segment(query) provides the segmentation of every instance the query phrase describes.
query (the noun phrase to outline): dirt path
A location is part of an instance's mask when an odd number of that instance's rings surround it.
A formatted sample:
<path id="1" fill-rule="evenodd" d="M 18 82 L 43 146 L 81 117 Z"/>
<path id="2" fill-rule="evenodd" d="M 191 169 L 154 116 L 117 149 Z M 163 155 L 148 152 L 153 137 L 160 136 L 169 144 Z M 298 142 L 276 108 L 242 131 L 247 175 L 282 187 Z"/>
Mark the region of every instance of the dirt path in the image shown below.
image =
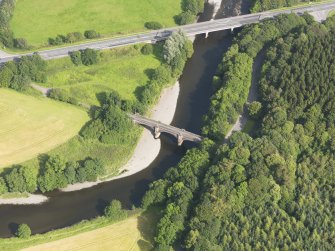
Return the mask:
<path id="1" fill-rule="evenodd" d="M 30 86 L 36 90 L 40 92 L 45 96 L 49 95 L 48 94 L 52 89 L 53 88 L 49 88 L 37 85 L 38 84 L 31 83 Z"/>

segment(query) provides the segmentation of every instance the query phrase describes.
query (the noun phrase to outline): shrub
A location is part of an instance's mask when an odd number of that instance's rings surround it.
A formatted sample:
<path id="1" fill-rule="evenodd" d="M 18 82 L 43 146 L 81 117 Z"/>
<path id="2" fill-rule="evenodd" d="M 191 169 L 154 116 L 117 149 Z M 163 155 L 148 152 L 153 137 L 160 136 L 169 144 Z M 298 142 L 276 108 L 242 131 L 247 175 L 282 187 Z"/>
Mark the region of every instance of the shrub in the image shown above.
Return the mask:
<path id="1" fill-rule="evenodd" d="M 65 42 L 70 43 L 72 43 L 80 41 L 84 39 L 83 35 L 79 32 L 70 32 L 72 33 L 68 33 L 65 39 Z"/>
<path id="2" fill-rule="evenodd" d="M 117 200 L 112 200 L 110 204 L 105 208 L 104 212 L 105 216 L 114 221 L 123 219 L 127 217 L 127 213 L 126 211 L 122 209 L 121 202 Z"/>
<path id="3" fill-rule="evenodd" d="M 20 224 L 17 230 L 16 235 L 17 237 L 22 238 L 27 238 L 31 236 L 31 231 L 30 227 L 26 224 Z"/>
<path id="4" fill-rule="evenodd" d="M 65 90 L 57 88 L 53 89 L 51 89 L 48 93 L 48 97 L 50 98 L 64 102 L 66 102 L 74 105 L 78 105 L 78 100 L 76 98 L 72 97 L 70 97 L 68 92 Z"/>
<path id="5" fill-rule="evenodd" d="M 82 64 L 81 52 L 79 51 L 72 51 L 74 52 L 70 52 L 70 56 L 71 60 L 73 63 L 73 64 L 77 65 L 77 66 Z"/>
<path id="6" fill-rule="evenodd" d="M 163 28 L 163 25 L 161 23 L 154 21 L 150 21 L 152 22 L 147 22 L 146 21 L 145 26 L 147 29 L 158 30 Z"/>
<path id="7" fill-rule="evenodd" d="M 20 49 L 29 49 L 29 46 L 27 41 L 25 40 L 27 39 L 21 38 L 15 38 L 14 41 L 14 47 Z"/>
<path id="8" fill-rule="evenodd" d="M 58 35 L 54 38 L 49 38 L 48 41 L 49 45 L 61 45 L 66 42 L 66 37 L 62 35 Z"/>
<path id="9" fill-rule="evenodd" d="M 92 65 L 98 63 L 99 59 L 99 55 L 98 51 L 93 49 L 88 48 L 86 49 L 81 51 L 81 55 L 82 63 L 87 66 L 90 65 Z"/>
<path id="10" fill-rule="evenodd" d="M 193 23 L 196 17 L 192 12 L 188 11 L 184 12 L 183 12 L 176 17 L 176 23 L 180 25 L 184 25 L 188 24 Z"/>
<path id="11" fill-rule="evenodd" d="M 99 38 L 100 36 L 101 35 L 94 30 L 86 30 L 84 33 L 85 38 L 90 39 Z"/>
<path id="12" fill-rule="evenodd" d="M 153 53 L 153 45 L 151 44 L 146 44 L 142 47 L 141 52 L 143 55 L 148 55 Z"/>

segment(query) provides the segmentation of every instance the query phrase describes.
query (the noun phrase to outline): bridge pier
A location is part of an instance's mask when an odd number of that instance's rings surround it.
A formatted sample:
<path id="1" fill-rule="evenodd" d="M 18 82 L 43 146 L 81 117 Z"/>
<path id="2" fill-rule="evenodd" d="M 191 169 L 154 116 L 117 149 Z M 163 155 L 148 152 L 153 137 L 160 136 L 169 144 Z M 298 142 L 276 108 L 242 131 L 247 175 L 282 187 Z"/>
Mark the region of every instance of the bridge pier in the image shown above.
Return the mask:
<path id="1" fill-rule="evenodd" d="M 154 138 L 157 139 L 159 138 L 161 134 L 160 130 L 158 126 L 155 126 L 154 129 Z"/>
<path id="2" fill-rule="evenodd" d="M 178 146 L 181 146 L 182 145 L 184 140 L 182 135 L 180 134 L 177 135 Z"/>
<path id="3" fill-rule="evenodd" d="M 205 38 L 208 38 L 209 34 L 209 32 L 206 32 L 205 34 Z"/>

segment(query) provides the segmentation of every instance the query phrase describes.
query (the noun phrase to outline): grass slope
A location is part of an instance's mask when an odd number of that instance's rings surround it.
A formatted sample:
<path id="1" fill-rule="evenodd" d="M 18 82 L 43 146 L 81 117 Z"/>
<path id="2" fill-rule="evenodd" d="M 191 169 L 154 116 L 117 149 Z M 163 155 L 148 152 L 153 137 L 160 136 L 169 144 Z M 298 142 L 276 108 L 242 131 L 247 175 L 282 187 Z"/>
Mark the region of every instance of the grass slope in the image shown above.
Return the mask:
<path id="1" fill-rule="evenodd" d="M 22 94 L 6 89 L 0 89 L 0 167 L 8 166 L 15 163 L 19 163 L 34 157 L 39 154 L 46 152 L 67 141 L 71 138 L 76 135 L 83 125 L 89 119 L 87 113 L 73 106 L 43 98 L 38 98 Z"/>
<path id="2" fill-rule="evenodd" d="M 16 6 L 11 24 L 13 30 L 16 37 L 21 37 L 26 38 L 31 45 L 40 46 L 47 43 L 48 37 L 54 37 L 58 34 L 66 34 L 70 32 L 78 31 L 83 32 L 89 29 L 94 29 L 104 35 L 123 34 L 144 30 L 144 23 L 148 21 L 156 21 L 160 22 L 165 26 L 171 26 L 175 25 L 173 17 L 181 12 L 180 0 L 125 0 L 121 1 L 115 0 L 58 0 L 56 3 L 52 0 L 18 0 Z"/>
<path id="3" fill-rule="evenodd" d="M 142 55 L 139 49 L 137 50 L 132 46 L 101 52 L 101 60 L 98 64 L 90 66 L 75 66 L 71 61 L 69 57 L 48 61 L 48 81 L 46 86 L 60 88 L 69 91 L 70 95 L 76 98 L 83 103 L 99 105 L 96 95 L 99 93 L 111 90 L 116 90 L 124 99 L 135 99 L 134 93 L 137 87 L 145 84 L 148 80 L 147 72 L 159 66 L 160 62 L 154 55 Z"/>

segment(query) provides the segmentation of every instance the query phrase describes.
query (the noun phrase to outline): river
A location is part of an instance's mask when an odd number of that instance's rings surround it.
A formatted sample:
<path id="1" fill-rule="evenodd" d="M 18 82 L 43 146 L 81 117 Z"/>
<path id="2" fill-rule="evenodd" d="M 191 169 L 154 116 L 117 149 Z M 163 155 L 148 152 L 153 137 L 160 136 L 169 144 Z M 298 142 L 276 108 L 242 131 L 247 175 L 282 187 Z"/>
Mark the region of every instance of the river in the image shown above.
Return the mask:
<path id="1" fill-rule="evenodd" d="M 33 233 L 41 233 L 55 229 L 65 227 L 86 219 L 92 218 L 103 213 L 103 209 L 109 201 L 116 199 L 120 200 L 125 208 L 131 208 L 132 205 L 139 206 L 142 197 L 148 187 L 149 183 L 161 177 L 168 168 L 177 164 L 188 149 L 195 145 L 192 143 L 186 143 L 181 147 L 178 148 L 174 138 L 165 135 L 161 135 L 162 147 L 158 156 L 152 164 L 144 170 L 131 176 L 124 178 L 100 184 L 90 188 L 73 192 L 54 192 L 47 194 L 50 198 L 49 202 L 39 205 L 0 205 L 0 237 L 8 237 L 13 235 L 17 228 L 17 224 L 26 223 L 31 227 Z M 203 115 L 207 112 L 209 105 L 209 100 L 212 93 L 211 83 L 218 64 L 221 61 L 222 55 L 227 49 L 231 43 L 232 37 L 230 31 L 210 33 L 208 38 L 202 35 L 196 37 L 194 44 L 194 55 L 187 63 L 180 79 L 180 94 L 178 99 L 177 110 L 172 123 L 171 124 L 195 133 L 200 133 Z M 210 5 L 206 4 L 205 13 L 199 18 L 199 22 L 211 19 L 213 9 Z M 242 6 L 242 13 L 247 8 Z M 227 2 L 240 2 L 233 0 Z"/>

